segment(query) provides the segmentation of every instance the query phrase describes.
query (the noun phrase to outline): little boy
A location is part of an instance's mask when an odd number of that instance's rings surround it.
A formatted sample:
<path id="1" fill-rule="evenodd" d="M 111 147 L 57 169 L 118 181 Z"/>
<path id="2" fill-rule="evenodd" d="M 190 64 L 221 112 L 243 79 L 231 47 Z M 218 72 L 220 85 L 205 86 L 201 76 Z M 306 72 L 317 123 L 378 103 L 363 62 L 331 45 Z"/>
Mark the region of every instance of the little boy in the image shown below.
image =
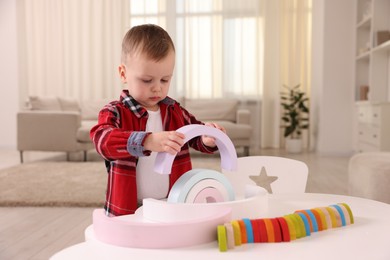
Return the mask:
<path id="1" fill-rule="evenodd" d="M 144 198 L 150 198 L 161 199 L 166 198 L 171 187 L 180 176 L 192 168 L 189 150 L 189 146 L 204 153 L 212 153 L 217 150 L 214 139 L 206 136 L 197 137 L 184 144 L 184 135 L 174 130 L 189 124 L 203 124 L 174 100 L 167 96 L 175 64 L 175 50 L 173 42 L 167 32 L 160 27 L 148 24 L 134 27 L 127 32 L 122 43 L 121 65 L 119 67 L 119 74 L 127 89 L 123 90 L 119 101 L 114 101 L 106 105 L 99 113 L 98 124 L 91 129 L 90 136 L 94 143 L 96 150 L 105 160 L 108 172 L 108 180 L 105 206 L 106 214 L 110 216 L 133 214 Z M 154 163 L 157 152 L 167 152 L 171 154 L 177 154 L 173 163 L 171 175 L 161 175 L 153 171 Z M 225 132 L 223 128 L 216 124 L 210 123 L 208 124 Z"/>

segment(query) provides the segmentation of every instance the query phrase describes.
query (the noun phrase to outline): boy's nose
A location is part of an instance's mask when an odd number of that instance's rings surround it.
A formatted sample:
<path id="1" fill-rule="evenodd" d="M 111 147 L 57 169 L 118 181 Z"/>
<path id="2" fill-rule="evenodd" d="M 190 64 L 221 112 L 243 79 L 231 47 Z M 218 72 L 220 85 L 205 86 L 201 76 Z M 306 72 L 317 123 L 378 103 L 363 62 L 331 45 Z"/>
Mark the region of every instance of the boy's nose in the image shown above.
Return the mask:
<path id="1" fill-rule="evenodd" d="M 162 86 L 161 87 L 160 83 L 157 83 L 153 85 L 152 90 L 153 92 L 157 92 L 160 91 Z"/>

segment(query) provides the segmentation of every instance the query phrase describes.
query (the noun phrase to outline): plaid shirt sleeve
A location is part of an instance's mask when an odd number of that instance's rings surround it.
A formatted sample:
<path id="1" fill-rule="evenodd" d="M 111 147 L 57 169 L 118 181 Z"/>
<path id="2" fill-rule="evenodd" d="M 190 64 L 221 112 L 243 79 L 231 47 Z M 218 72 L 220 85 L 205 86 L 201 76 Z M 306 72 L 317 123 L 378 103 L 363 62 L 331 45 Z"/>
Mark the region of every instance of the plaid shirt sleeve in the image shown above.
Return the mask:
<path id="1" fill-rule="evenodd" d="M 97 151 L 104 159 L 109 160 L 125 159 L 134 156 L 142 156 L 150 154 L 150 151 L 144 150 L 143 142 L 148 133 L 135 131 L 128 131 L 121 129 L 120 114 L 117 107 L 113 104 L 107 104 L 100 112 L 98 118 L 98 124 L 93 127 L 90 132 L 90 136 L 94 144 Z"/>

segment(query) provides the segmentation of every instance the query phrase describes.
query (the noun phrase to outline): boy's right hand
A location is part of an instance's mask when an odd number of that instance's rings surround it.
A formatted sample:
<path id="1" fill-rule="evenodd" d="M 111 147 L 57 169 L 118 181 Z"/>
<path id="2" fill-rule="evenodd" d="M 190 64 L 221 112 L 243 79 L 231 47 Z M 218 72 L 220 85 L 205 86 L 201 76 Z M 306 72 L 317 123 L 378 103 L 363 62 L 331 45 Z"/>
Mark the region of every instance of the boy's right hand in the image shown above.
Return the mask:
<path id="1" fill-rule="evenodd" d="M 185 135 L 181 133 L 174 131 L 163 131 L 165 132 L 152 133 L 146 137 L 145 141 L 144 142 L 144 148 L 151 151 L 156 152 L 167 152 L 173 155 L 174 155 L 180 151 L 182 146 L 184 145 L 184 141 Z"/>

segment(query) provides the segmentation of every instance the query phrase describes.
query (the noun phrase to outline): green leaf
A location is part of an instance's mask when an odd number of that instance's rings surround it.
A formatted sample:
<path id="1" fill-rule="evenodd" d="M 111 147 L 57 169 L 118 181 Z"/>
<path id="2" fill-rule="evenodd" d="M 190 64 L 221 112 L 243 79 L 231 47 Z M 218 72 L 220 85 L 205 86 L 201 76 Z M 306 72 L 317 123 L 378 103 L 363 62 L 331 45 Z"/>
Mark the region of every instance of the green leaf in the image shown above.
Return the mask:
<path id="1" fill-rule="evenodd" d="M 287 124 L 280 127 L 285 128 L 284 135 L 286 137 L 290 136 L 295 137 L 300 137 L 301 133 L 300 129 L 307 129 L 309 126 L 309 115 L 308 117 L 309 109 L 308 104 L 309 100 L 305 92 L 300 90 L 300 84 L 291 87 L 283 85 L 283 91 L 280 92 L 280 103 L 282 108 L 281 115 L 282 113 L 281 121 Z"/>

